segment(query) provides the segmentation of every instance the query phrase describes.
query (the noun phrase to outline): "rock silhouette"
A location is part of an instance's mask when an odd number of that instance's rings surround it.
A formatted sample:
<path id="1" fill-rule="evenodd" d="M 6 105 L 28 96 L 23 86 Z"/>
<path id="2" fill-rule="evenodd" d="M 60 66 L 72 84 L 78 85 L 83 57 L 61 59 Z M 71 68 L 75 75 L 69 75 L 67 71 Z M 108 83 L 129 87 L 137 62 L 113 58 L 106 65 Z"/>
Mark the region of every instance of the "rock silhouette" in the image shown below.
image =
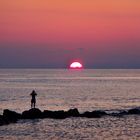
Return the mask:
<path id="1" fill-rule="evenodd" d="M 119 113 L 115 113 L 117 112 L 109 114 L 111 116 L 117 117 L 121 117 L 125 115 L 128 115 L 128 111 L 120 111 Z"/>
<path id="2" fill-rule="evenodd" d="M 112 113 L 108 113 L 108 112 L 101 110 L 96 110 L 91 112 L 87 111 L 81 114 L 78 110 L 77 108 L 68 110 L 69 111 L 60 110 L 56 111 L 44 110 L 43 113 L 40 109 L 36 108 L 31 108 L 33 109 L 23 111 L 21 114 L 14 111 L 13 111 L 6 109 L 3 111 L 3 115 L 0 115 L 0 125 L 4 125 L 12 123 L 16 123 L 19 119 L 36 119 L 40 118 L 41 119 L 46 118 L 59 119 L 63 119 L 71 117 L 78 117 L 95 118 L 100 118 L 104 116 L 121 117 L 125 115 L 140 115 L 140 108 L 135 108 L 127 110 L 121 110 L 120 112 L 116 113 L 117 112 Z"/>
<path id="3" fill-rule="evenodd" d="M 36 108 L 32 108 L 32 109 L 24 111 L 22 114 L 22 119 L 31 119 L 42 118 L 42 114 L 41 110 L 40 110 Z"/>
<path id="4" fill-rule="evenodd" d="M 50 118 L 59 119 L 63 119 L 67 118 L 67 113 L 66 112 L 62 110 L 58 111 L 54 111 L 44 110 L 43 114 L 43 118 Z"/>
<path id="5" fill-rule="evenodd" d="M 78 109 L 74 108 L 76 109 L 71 109 L 67 111 L 59 110 L 61 111 L 54 111 L 44 110 L 43 115 L 44 118 L 51 118 L 60 119 L 64 119 L 68 117 L 80 117 L 80 113 L 79 113 Z"/>
<path id="6" fill-rule="evenodd" d="M 0 125 L 3 125 L 12 123 L 16 123 L 18 119 L 21 119 L 21 114 L 14 112 L 16 111 L 11 111 L 7 109 L 5 109 L 2 116 L 1 114 L 0 117 Z"/>
<path id="7" fill-rule="evenodd" d="M 94 118 L 99 118 L 105 115 L 107 115 L 107 113 L 103 111 L 96 111 L 88 112 L 89 111 L 86 112 L 82 114 L 81 113 L 81 117 Z"/>
<path id="8" fill-rule="evenodd" d="M 128 114 L 140 114 L 140 108 L 136 108 L 128 110 Z"/>
<path id="9" fill-rule="evenodd" d="M 0 126 L 3 125 L 8 124 L 8 122 L 4 119 L 2 115 L 0 115 Z"/>
<path id="10" fill-rule="evenodd" d="M 67 116 L 74 117 L 79 117 L 80 115 L 80 114 L 77 108 L 73 109 L 68 110 L 67 114 L 69 115 Z"/>
<path id="11" fill-rule="evenodd" d="M 3 117 L 8 119 L 9 120 L 13 121 L 11 120 L 16 121 L 16 119 L 20 119 L 21 118 L 21 114 L 18 113 L 14 111 L 11 111 L 7 109 L 5 109 L 3 113 Z"/>

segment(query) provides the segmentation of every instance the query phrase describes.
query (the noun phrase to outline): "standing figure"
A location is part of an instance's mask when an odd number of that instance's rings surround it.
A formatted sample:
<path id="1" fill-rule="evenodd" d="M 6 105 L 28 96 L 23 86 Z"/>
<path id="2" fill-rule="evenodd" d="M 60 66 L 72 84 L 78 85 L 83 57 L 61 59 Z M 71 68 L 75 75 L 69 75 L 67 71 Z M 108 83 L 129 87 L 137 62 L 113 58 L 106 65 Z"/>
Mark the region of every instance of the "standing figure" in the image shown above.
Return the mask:
<path id="1" fill-rule="evenodd" d="M 36 100 L 37 93 L 33 90 L 31 94 L 30 95 L 32 96 L 31 103 L 31 108 L 35 108 Z"/>

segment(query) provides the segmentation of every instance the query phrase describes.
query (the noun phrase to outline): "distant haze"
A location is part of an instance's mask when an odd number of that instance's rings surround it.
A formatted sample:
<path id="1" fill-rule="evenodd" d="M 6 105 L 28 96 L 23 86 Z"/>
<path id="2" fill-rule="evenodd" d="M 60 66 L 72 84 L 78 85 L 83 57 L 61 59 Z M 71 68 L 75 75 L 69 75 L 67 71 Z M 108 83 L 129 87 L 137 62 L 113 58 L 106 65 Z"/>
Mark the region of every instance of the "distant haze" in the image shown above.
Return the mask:
<path id="1" fill-rule="evenodd" d="M 67 68 L 72 61 L 80 61 L 85 68 L 140 68 L 140 1 L 136 0 L 65 0 L 23 0 L 25 1 L 14 0 L 10 1 L 6 0 L 0 0 L 0 68 Z"/>

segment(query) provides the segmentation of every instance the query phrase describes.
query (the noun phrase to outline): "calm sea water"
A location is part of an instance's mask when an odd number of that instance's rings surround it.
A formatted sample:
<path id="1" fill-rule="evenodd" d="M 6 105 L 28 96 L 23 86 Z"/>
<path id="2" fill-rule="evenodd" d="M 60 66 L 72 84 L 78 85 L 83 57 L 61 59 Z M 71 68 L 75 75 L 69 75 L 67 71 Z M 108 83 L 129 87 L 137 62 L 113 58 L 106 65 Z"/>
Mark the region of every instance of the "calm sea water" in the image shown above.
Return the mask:
<path id="1" fill-rule="evenodd" d="M 98 110 L 107 110 L 111 111 L 116 110 L 132 108 L 140 106 L 140 70 L 71 70 L 37 69 L 35 70 L 31 69 L 0 69 L 0 114 L 2 114 L 2 110 L 7 108 L 15 111 L 20 112 L 30 108 L 30 93 L 34 88 L 38 94 L 37 99 L 37 107 L 42 110 L 67 110 L 71 108 L 78 108 L 80 112 Z M 122 118 L 104 117 L 100 119 L 74 118 L 70 118 L 63 120 L 58 120 L 48 119 L 40 120 L 38 119 L 33 121 L 29 120 L 25 121 L 21 120 L 16 124 L 11 124 L 7 126 L 0 126 L 0 139 L 7 139 L 11 140 L 18 139 L 24 140 L 25 139 L 33 140 L 40 139 L 56 140 L 63 139 L 70 140 L 77 139 L 75 140 L 83 139 L 87 140 L 98 139 L 140 139 L 140 117 L 134 115 L 132 116 L 127 116 Z"/>

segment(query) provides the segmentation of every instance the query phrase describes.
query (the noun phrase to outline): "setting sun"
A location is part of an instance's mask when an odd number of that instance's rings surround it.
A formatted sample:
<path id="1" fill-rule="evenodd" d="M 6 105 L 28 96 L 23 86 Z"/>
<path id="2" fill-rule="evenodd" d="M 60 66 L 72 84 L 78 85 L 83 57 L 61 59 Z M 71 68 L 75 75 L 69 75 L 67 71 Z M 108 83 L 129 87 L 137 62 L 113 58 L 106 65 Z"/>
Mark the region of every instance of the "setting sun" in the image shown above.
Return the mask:
<path id="1" fill-rule="evenodd" d="M 78 62 L 74 62 L 70 64 L 70 68 L 75 69 L 83 68 L 82 64 Z"/>

